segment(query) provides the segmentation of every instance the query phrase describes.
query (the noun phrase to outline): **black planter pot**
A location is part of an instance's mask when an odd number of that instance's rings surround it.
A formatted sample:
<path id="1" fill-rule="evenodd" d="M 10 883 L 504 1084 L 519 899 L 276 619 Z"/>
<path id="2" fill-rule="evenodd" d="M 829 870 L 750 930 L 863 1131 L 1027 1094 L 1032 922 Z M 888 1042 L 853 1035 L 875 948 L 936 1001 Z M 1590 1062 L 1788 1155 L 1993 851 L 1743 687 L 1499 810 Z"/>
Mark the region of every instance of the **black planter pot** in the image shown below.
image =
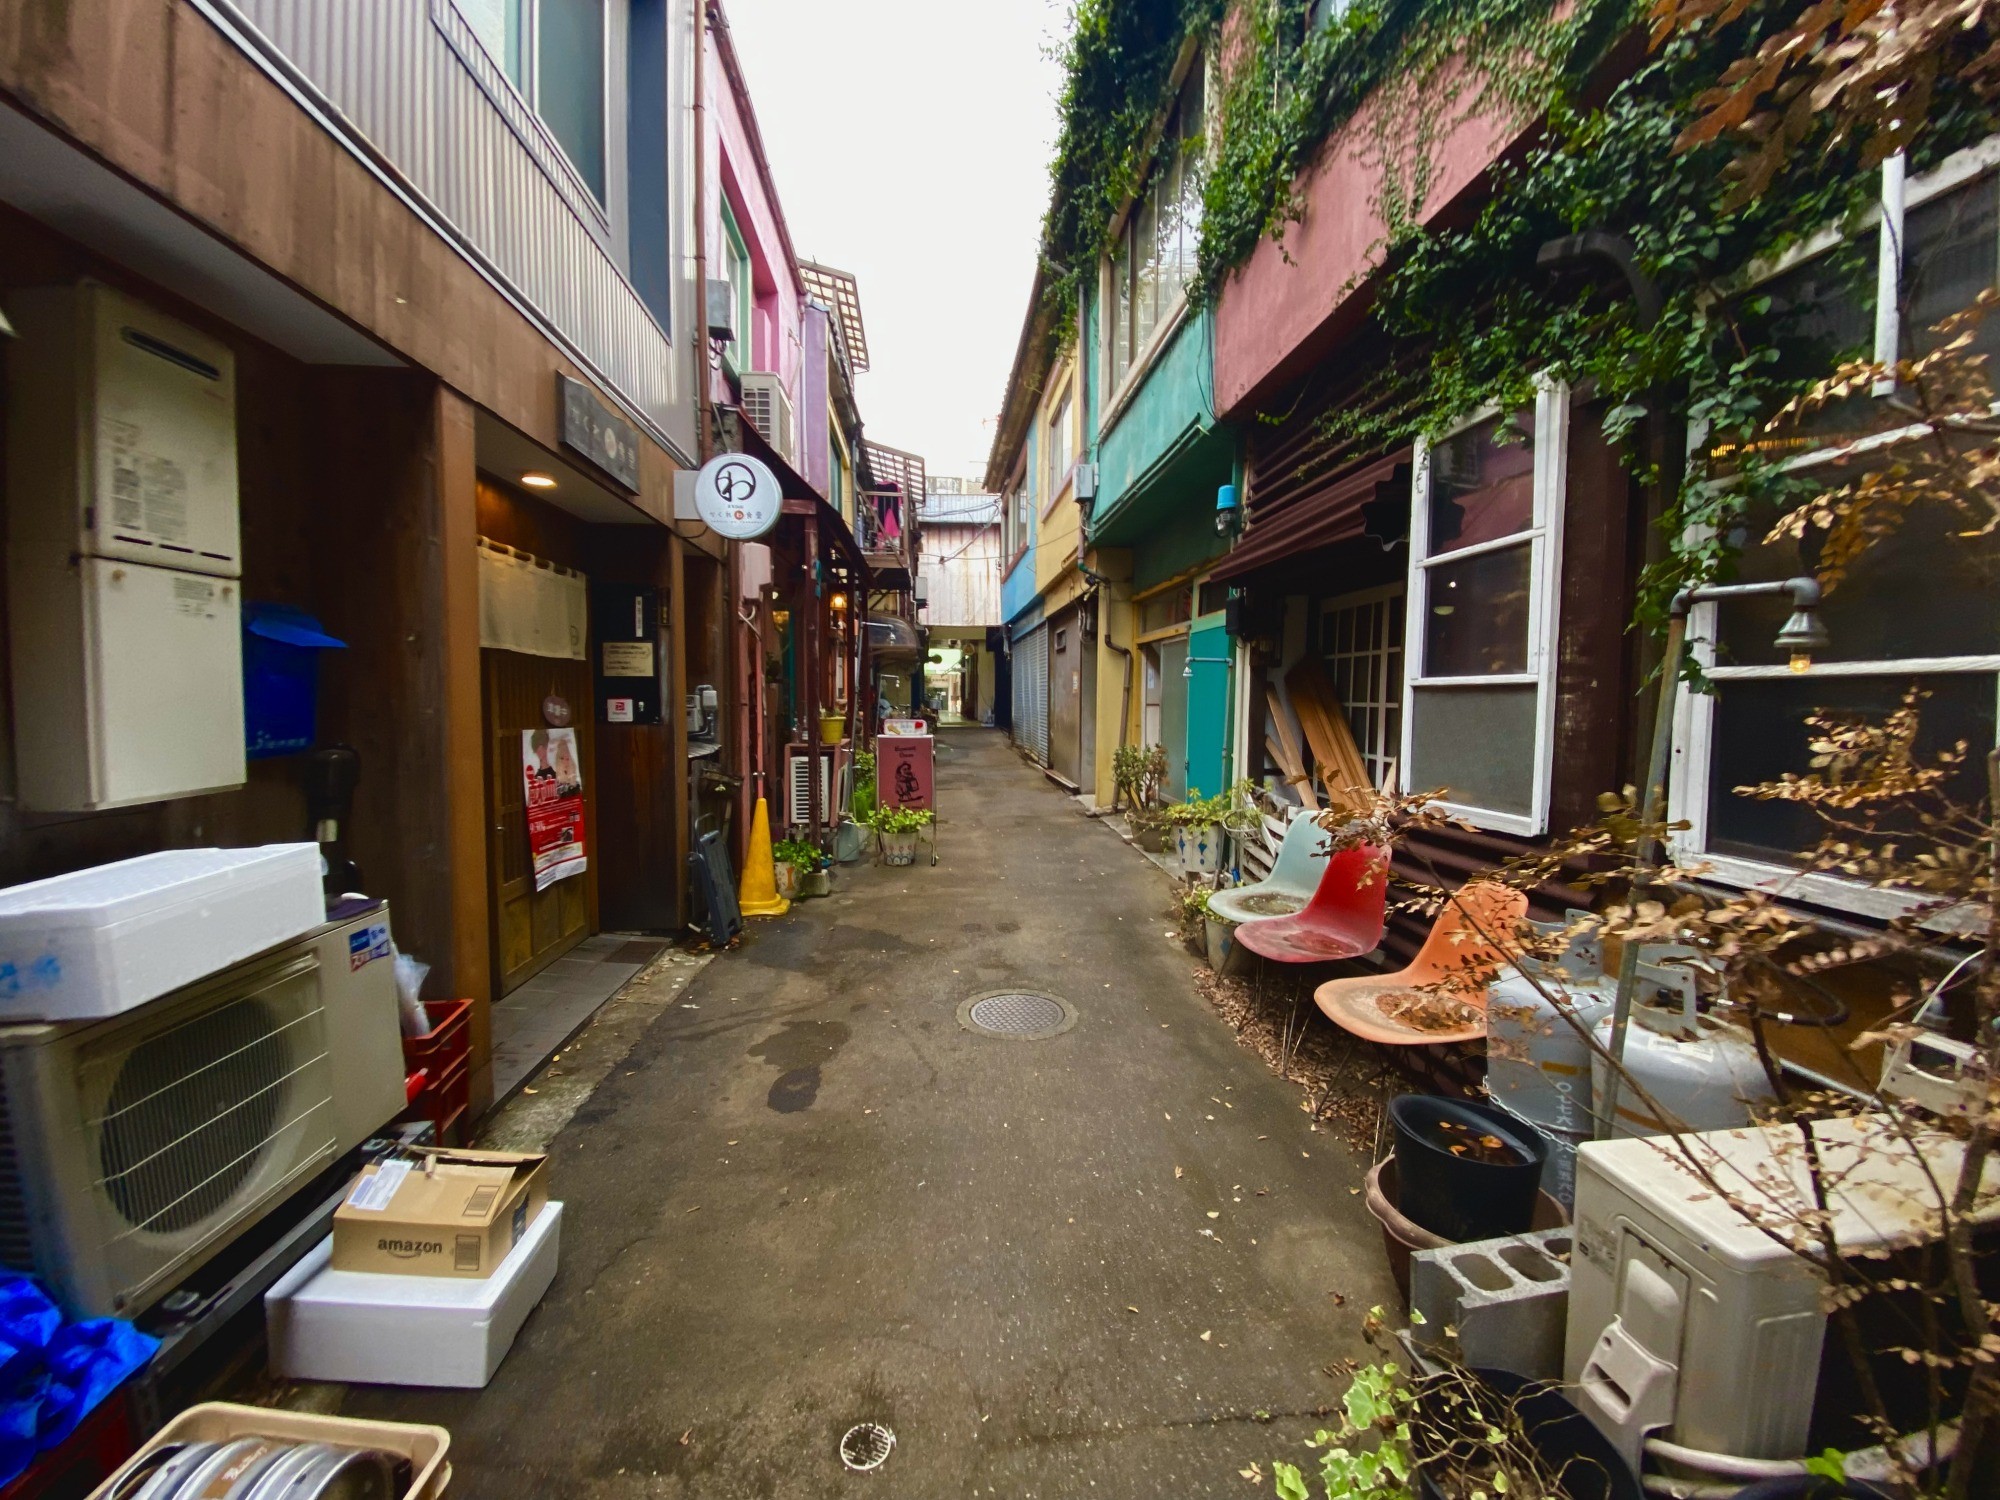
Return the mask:
<path id="1" fill-rule="evenodd" d="M 1566 1500 L 1645 1500 L 1640 1482 L 1622 1456 L 1596 1426 L 1555 1388 L 1503 1370 L 1477 1369 L 1472 1372 L 1480 1381 L 1503 1398 L 1515 1400 L 1529 1437 L 1545 1463 L 1562 1474 Z M 1424 1500 L 1448 1500 L 1421 1468 L 1419 1488 Z"/>
<path id="2" fill-rule="evenodd" d="M 1401 1212 L 1418 1225 L 1449 1240 L 1463 1243 L 1523 1232 L 1530 1228 L 1548 1147 L 1540 1135 L 1493 1106 L 1468 1101 L 1413 1094 L 1396 1097 L 1390 1107 Z M 1477 1161 L 1452 1154 L 1439 1139 L 1438 1126 L 1445 1121 L 1504 1140 L 1519 1160 L 1503 1164 Z"/>

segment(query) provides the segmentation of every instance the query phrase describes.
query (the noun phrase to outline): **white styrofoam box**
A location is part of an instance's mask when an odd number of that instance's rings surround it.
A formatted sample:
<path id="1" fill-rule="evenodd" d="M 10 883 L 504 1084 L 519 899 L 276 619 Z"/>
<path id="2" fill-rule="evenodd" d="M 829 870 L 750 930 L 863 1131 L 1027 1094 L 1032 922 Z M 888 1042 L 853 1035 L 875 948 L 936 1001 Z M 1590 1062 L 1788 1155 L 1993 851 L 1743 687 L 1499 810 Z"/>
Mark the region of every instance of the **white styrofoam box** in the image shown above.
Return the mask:
<path id="1" fill-rule="evenodd" d="M 271 1371 L 287 1378 L 351 1383 L 470 1388 L 484 1388 L 501 1364 L 528 1316 L 546 1292 L 557 1270 L 562 1203 L 550 1200 L 488 1279 L 395 1275 L 330 1269 L 330 1235 L 265 1294 L 267 1338 Z"/>
<path id="2" fill-rule="evenodd" d="M 319 847 L 302 842 L 249 848 L 169 850 L 0 890 L 0 1020 L 76 1021 L 117 1015 L 316 928 L 326 922 Z"/>

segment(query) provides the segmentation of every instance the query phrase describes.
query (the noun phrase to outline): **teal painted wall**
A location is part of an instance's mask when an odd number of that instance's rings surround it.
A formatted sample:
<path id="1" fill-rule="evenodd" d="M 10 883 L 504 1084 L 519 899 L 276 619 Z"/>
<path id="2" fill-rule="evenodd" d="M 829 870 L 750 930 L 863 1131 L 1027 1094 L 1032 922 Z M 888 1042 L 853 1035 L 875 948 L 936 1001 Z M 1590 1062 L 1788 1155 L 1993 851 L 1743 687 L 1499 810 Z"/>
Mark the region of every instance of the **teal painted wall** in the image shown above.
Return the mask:
<path id="1" fill-rule="evenodd" d="M 1222 553 L 1226 548 L 1213 523 L 1212 494 L 1207 508 L 1194 503 L 1201 493 L 1197 487 L 1178 487 L 1179 502 L 1163 506 L 1164 514 L 1133 544 L 1134 588 L 1141 591 L 1177 576 Z"/>
<path id="2" fill-rule="evenodd" d="M 1210 312 L 1205 309 L 1187 316 L 1169 343 L 1143 376 L 1140 387 L 1102 435 L 1099 454 L 1100 478 L 1096 515 L 1111 524 L 1156 477 L 1155 471 L 1198 443 L 1214 422 L 1209 398 L 1212 390 Z"/>

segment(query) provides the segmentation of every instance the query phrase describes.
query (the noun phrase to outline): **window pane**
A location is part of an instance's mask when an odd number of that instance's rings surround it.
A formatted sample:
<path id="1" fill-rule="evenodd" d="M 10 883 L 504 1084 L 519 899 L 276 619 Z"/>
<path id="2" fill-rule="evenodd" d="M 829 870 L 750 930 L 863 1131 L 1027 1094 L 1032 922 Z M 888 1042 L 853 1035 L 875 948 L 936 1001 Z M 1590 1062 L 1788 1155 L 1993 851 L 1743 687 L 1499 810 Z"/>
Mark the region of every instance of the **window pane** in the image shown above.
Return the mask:
<path id="1" fill-rule="evenodd" d="M 1183 286 L 1194 280 L 1202 215 L 1202 190 L 1204 181 L 1205 97 L 1205 75 L 1204 58 L 1197 56 L 1184 82 L 1178 106 L 1177 127 L 1182 168 L 1179 183 L 1181 238 L 1180 282 Z"/>
<path id="2" fill-rule="evenodd" d="M 1527 529 L 1533 524 L 1534 412 L 1518 413 L 1503 427 L 1498 417 L 1438 443 L 1430 453 L 1429 556 L 1493 540 Z"/>
<path id="3" fill-rule="evenodd" d="M 508 78 L 518 86 L 522 84 L 521 23 L 521 0 L 455 0 L 457 9 L 493 60 L 500 65 Z"/>
<path id="4" fill-rule="evenodd" d="M 1413 689 L 1411 697 L 1412 731 L 1411 765 L 1401 779 L 1406 790 L 1444 790 L 1449 800 L 1468 806 L 1527 816 L 1532 810 L 1537 691 L 1531 686 L 1503 687 Z"/>
<path id="5" fill-rule="evenodd" d="M 603 0 L 540 0 L 537 29 L 537 109 L 592 192 L 602 201 L 605 195 L 605 40 Z"/>
<path id="6" fill-rule="evenodd" d="M 1832 375 L 1842 361 L 1873 357 L 1876 231 L 1870 230 L 1851 245 L 1808 262 L 1751 290 L 1737 306 L 1747 343 L 1776 349 L 1779 359 L 1766 370 L 1767 377 L 1801 386 Z M 1864 392 L 1809 413 L 1796 425 L 1761 439 L 1769 448 L 1812 449 L 1871 430 L 1873 404 Z"/>
<path id="7" fill-rule="evenodd" d="M 1968 673 L 1909 678 L 1793 678 L 1719 683 L 1715 712 L 1708 810 L 1710 851 L 1783 864 L 1793 863 L 1819 839 L 1821 824 L 1806 810 L 1788 802 L 1757 800 L 1736 794 L 1734 788 L 1776 780 L 1787 771 L 1803 774 L 1809 770 L 1805 716 L 1819 709 L 1878 719 L 1895 709 L 1911 685 L 1930 691 L 1921 719 L 1920 754 L 1929 755 L 1965 739 L 1972 751 L 1954 781 L 1953 794 L 1970 802 L 1983 794 L 1984 752 L 1995 744 L 1996 680 L 1991 674 Z"/>
<path id="8" fill-rule="evenodd" d="M 1181 267 L 1183 252 L 1183 231 L 1181 209 L 1181 158 L 1171 139 L 1163 149 L 1163 157 L 1155 176 L 1154 193 L 1160 264 L 1160 304 L 1157 317 L 1164 320 L 1173 307 L 1181 285 Z"/>
<path id="9" fill-rule="evenodd" d="M 1968 538 L 1953 534 L 1960 526 L 1940 504 L 1912 508 L 1897 531 L 1875 542 L 1826 596 L 1822 616 L 1832 642 L 1815 656 L 1831 662 L 2000 653 L 2000 537 Z M 1782 664 L 1787 657 L 1772 644 L 1790 611 L 1783 598 L 1729 602 L 1719 609 L 1718 659 L 1725 664 Z M 1803 543 L 1788 539 L 1751 545 L 1740 558 L 1735 577 L 1742 581 L 1765 581 L 1815 573 L 1823 533 L 1811 532 Z M 1770 525 L 1766 511 L 1753 520 L 1748 534 L 1760 539 Z"/>
<path id="10" fill-rule="evenodd" d="M 1135 208 L 1133 237 L 1135 261 L 1134 356 L 1151 335 L 1157 319 L 1160 272 L 1157 237 L 1156 198 L 1150 188 L 1141 195 Z"/>
<path id="11" fill-rule="evenodd" d="M 1457 561 L 1444 563 L 1427 570 L 1428 593 L 1423 676 L 1470 676 L 1527 672 L 1532 543 L 1523 544 Z"/>
<path id="12" fill-rule="evenodd" d="M 1941 342 L 1931 331 L 1940 320 L 1971 305 L 1982 291 L 1995 285 L 2000 255 L 2000 180 L 1989 176 L 1910 210 L 1905 217 L 1905 254 L 1903 278 L 1903 336 L 1899 347 L 1915 352 L 1929 351 Z M 1973 348 L 1990 354 L 2000 346 L 2000 319 L 1988 317 L 1979 324 Z"/>
<path id="13" fill-rule="evenodd" d="M 1129 222 L 1119 241 L 1116 260 L 1113 267 L 1113 304 L 1111 310 L 1111 384 L 1114 389 L 1121 383 L 1131 364 L 1133 303 L 1132 294 L 1132 226 Z"/>

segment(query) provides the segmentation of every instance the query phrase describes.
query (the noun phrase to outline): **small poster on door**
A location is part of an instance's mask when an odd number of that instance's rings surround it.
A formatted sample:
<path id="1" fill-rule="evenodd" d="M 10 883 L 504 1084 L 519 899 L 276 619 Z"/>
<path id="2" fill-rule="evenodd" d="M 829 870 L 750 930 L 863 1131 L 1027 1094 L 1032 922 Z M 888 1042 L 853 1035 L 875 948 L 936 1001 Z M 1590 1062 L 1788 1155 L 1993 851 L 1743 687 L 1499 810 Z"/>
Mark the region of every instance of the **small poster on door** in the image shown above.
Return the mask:
<path id="1" fill-rule="evenodd" d="M 561 880 L 582 874 L 586 868 L 585 811 L 580 753 L 575 728 L 544 728 L 522 731 L 526 819 L 535 888 L 538 892 Z"/>

